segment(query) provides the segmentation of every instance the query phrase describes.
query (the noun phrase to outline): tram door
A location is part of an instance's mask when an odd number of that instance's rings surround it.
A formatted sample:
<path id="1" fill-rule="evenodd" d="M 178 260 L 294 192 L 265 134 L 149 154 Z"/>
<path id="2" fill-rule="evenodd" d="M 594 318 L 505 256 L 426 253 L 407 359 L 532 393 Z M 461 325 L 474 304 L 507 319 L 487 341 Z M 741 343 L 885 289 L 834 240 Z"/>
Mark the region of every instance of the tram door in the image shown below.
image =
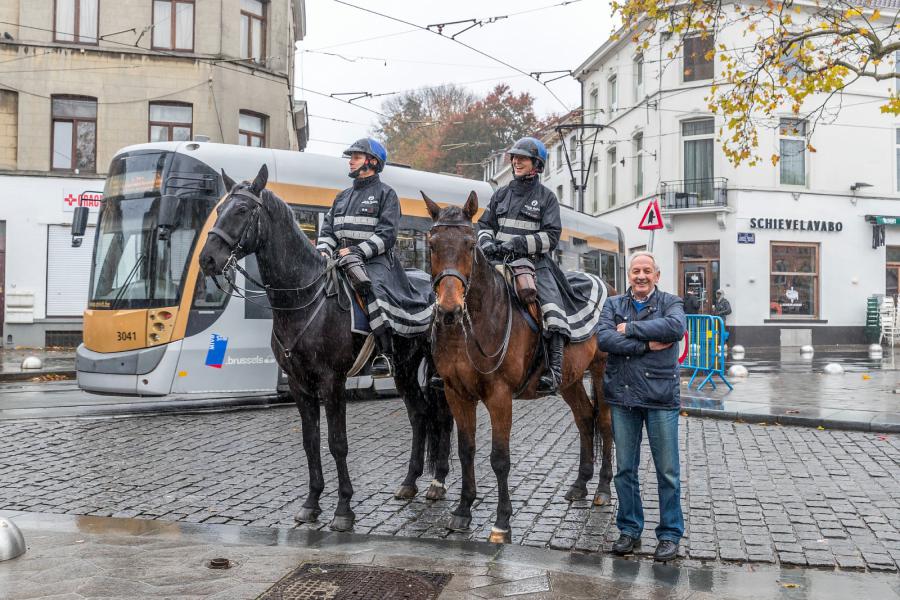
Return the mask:
<path id="1" fill-rule="evenodd" d="M 694 292 L 701 302 L 701 313 L 710 314 L 715 300 L 715 291 L 720 288 L 719 265 L 719 241 L 704 242 L 682 243 L 678 244 L 679 262 L 679 295 L 683 297 L 690 291 Z"/>

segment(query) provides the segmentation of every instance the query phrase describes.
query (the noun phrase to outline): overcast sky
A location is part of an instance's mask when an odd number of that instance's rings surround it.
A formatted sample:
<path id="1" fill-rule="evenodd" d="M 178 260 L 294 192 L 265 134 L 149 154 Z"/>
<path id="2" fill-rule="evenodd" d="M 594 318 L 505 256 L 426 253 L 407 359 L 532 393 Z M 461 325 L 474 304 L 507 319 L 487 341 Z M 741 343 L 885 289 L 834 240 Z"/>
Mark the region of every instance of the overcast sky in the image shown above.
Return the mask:
<path id="1" fill-rule="evenodd" d="M 528 91 L 534 96 L 538 115 L 571 110 L 580 104 L 578 83 L 570 77 L 548 84 L 565 105 L 555 100 L 548 90 L 531 79 L 445 38 L 328 0 L 306 0 L 307 37 L 299 44 L 297 86 L 320 93 L 361 92 L 380 94 L 448 83 L 462 84 L 481 94 L 506 81 L 515 92 Z M 512 0 L 438 2 L 417 0 L 347 0 L 353 3 L 421 26 L 473 18 L 483 20 L 504 15 L 510 17 L 463 32 L 458 39 L 525 72 L 574 69 L 609 37 L 611 22 L 607 0 L 577 0 L 565 6 L 552 6 L 564 0 Z M 308 102 L 310 133 L 308 151 L 338 156 L 351 141 L 370 134 L 378 116 L 359 107 L 379 110 L 388 96 L 355 100 L 356 107 L 308 91 L 298 90 L 298 96 Z M 451 35 L 466 25 L 446 26 L 444 35 Z"/>

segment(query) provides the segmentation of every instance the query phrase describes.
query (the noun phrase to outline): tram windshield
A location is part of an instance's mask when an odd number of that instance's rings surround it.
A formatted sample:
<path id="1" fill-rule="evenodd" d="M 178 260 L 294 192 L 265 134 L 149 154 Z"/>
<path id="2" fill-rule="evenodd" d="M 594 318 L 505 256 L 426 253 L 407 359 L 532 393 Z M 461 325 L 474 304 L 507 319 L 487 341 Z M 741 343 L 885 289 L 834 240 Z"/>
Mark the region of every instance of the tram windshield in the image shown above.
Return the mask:
<path id="1" fill-rule="evenodd" d="M 186 156 L 169 152 L 147 151 L 130 155 L 120 155 L 113 161 L 106 184 L 94 249 L 89 306 L 93 309 L 133 309 L 172 306 L 179 302 L 198 234 L 219 197 L 219 183 L 215 172 L 202 163 Z M 174 221 L 170 227 L 159 227 L 159 217 L 163 194 L 174 195 L 177 199 Z"/>

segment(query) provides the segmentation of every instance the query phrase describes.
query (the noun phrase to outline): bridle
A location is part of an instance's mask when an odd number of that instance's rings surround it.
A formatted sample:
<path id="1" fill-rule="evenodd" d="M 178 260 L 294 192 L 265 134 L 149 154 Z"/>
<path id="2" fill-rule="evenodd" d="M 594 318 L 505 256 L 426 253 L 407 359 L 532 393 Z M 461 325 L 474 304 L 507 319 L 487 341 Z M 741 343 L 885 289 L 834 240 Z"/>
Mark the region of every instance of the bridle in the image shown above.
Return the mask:
<path id="1" fill-rule="evenodd" d="M 326 276 L 333 273 L 336 278 L 335 261 L 329 259 L 324 269 L 317 274 L 308 284 L 291 288 L 276 288 L 258 281 L 237 262 L 249 253 L 244 250 L 245 238 L 253 225 L 256 229 L 259 237 L 259 217 L 263 204 L 261 197 L 245 189 L 241 188 L 229 193 L 228 198 L 243 197 L 253 201 L 250 216 L 236 239 L 215 224 L 209 231 L 207 235 L 214 235 L 221 239 L 231 253 L 222 269 L 222 275 L 233 291 L 227 291 L 221 287 L 217 278 L 213 277 L 213 281 L 218 289 L 229 296 L 242 298 L 246 301 L 276 311 L 295 311 L 307 308 L 319 299 L 328 282 Z M 254 298 L 262 297 L 270 292 L 303 292 L 322 281 L 308 302 L 300 306 L 288 307 L 277 307 L 255 302 Z M 249 281 L 265 291 L 258 293 L 238 287 L 231 274 L 234 271 L 240 272 L 248 282 Z M 321 302 L 315 312 L 321 307 Z"/>
<path id="2" fill-rule="evenodd" d="M 496 350 L 492 352 L 485 351 L 475 334 L 474 328 L 467 304 L 468 295 L 471 288 L 469 279 L 457 269 L 448 268 L 441 271 L 434 279 L 432 283 L 433 290 L 437 293 L 437 288 L 443 279 L 450 277 L 458 280 L 462 283 L 464 291 L 463 298 L 463 318 L 461 324 L 467 358 L 474 369 L 482 375 L 489 375 L 497 371 L 503 363 L 506 357 L 510 343 L 513 319 L 513 302 L 509 285 L 504 282 L 503 286 L 507 293 L 507 317 L 506 328 L 502 342 Z M 471 354 L 469 340 L 470 336 L 483 359 L 496 360 L 492 367 L 485 371 L 478 368 Z M 437 221 L 432 227 L 432 231 L 435 227 L 464 227 L 474 232 L 473 224 L 455 222 L 449 223 Z M 435 337 L 438 320 L 433 317 L 431 336 L 432 347 L 435 347 Z M 472 269 L 479 261 L 477 244 L 472 248 Z M 508 267 L 504 260 L 504 269 Z"/>

